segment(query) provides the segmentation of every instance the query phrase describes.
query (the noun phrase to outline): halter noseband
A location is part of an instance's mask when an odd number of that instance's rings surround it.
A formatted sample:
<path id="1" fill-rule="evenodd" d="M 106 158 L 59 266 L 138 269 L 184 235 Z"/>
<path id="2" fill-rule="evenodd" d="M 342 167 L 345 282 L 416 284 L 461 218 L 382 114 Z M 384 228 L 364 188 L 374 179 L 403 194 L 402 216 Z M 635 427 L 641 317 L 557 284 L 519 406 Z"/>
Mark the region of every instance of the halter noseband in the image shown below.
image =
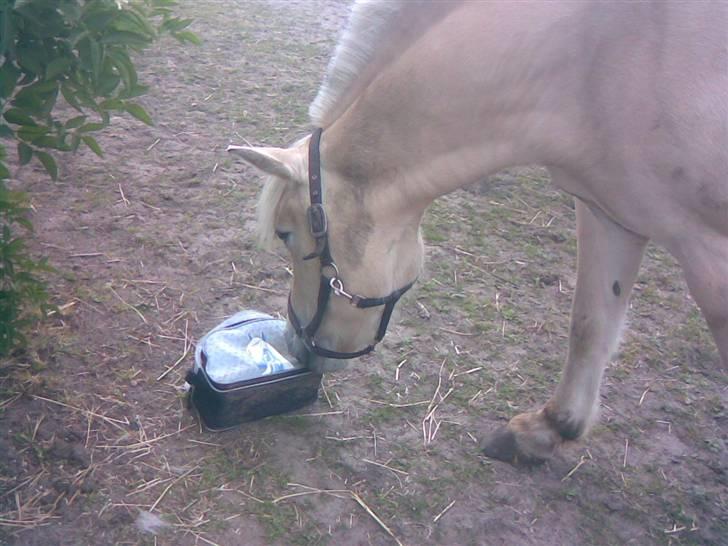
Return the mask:
<path id="1" fill-rule="evenodd" d="M 318 128 L 312 133 L 309 144 L 309 189 L 310 205 L 307 211 L 309 228 L 316 244 L 314 252 L 305 256 L 304 260 L 318 258 L 320 262 L 320 283 L 318 293 L 317 309 L 311 321 L 304 327 L 295 312 L 290 293 L 288 300 L 288 315 L 295 332 L 309 351 L 319 356 L 336 359 L 352 359 L 370 353 L 385 335 L 394 307 L 403 294 L 413 286 L 413 281 L 384 297 L 378 298 L 366 298 L 346 291 L 338 269 L 331 255 L 328 240 L 328 225 L 327 218 L 322 202 L 322 191 L 319 149 L 322 129 Z M 315 340 L 315 335 L 322 322 L 332 293 L 336 296 L 346 298 L 353 307 L 361 309 L 384 306 L 374 343 L 358 351 L 352 352 L 339 352 L 320 347 Z"/>

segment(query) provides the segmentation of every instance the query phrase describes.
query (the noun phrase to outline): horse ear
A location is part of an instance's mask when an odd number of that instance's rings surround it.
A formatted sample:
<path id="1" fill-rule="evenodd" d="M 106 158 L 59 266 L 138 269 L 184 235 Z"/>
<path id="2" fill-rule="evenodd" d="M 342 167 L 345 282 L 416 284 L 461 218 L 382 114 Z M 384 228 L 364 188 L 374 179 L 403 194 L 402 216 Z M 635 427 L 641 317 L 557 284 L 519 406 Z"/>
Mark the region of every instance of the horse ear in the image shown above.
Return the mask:
<path id="1" fill-rule="evenodd" d="M 226 150 L 241 157 L 246 161 L 265 173 L 273 175 L 289 180 L 295 180 L 295 177 L 292 163 L 291 150 L 289 149 L 266 147 L 251 147 L 230 145 Z"/>

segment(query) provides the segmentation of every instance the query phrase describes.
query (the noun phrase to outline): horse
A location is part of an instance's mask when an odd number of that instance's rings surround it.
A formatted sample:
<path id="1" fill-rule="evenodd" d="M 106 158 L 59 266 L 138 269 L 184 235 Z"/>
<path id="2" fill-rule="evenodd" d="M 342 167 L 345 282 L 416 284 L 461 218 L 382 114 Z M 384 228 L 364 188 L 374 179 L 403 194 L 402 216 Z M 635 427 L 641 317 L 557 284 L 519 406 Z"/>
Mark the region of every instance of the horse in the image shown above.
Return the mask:
<path id="1" fill-rule="evenodd" d="M 231 146 L 231 150 L 267 175 L 259 205 L 259 225 L 264 243 L 280 237 L 294 262 L 287 317 L 293 352 L 315 369 L 328 372 L 371 350 L 384 335 L 394 304 L 417 279 L 424 259 L 420 224 L 426 207 L 441 195 L 474 183 L 505 167 L 536 164 L 547 167 L 554 185 L 574 197 L 576 214 L 577 274 L 565 363 L 556 391 L 542 408 L 517 415 L 486 438 L 483 447 L 486 455 L 509 462 L 536 463 L 549 459 L 561 444 L 585 436 L 596 417 L 602 373 L 618 343 L 631 292 L 648 240 L 658 243 L 676 258 L 717 345 L 722 370 L 728 364 L 728 4 L 717 2 L 597 2 L 369 0 L 357 2 L 309 113 L 314 130 L 287 148 Z"/>

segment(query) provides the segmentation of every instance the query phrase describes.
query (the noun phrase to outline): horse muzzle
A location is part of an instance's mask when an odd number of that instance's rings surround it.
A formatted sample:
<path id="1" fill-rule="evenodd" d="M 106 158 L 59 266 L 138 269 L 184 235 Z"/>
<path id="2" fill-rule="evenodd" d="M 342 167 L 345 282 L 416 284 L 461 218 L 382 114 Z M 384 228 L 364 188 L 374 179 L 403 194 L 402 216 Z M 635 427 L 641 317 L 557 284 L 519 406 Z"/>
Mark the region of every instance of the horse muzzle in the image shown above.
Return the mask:
<path id="1" fill-rule="evenodd" d="M 295 333 L 295 330 L 289 321 L 286 328 L 285 339 L 290 354 L 305 366 L 318 373 L 331 372 L 341 370 L 347 367 L 349 360 L 330 358 L 321 356 L 309 351 L 302 339 Z"/>

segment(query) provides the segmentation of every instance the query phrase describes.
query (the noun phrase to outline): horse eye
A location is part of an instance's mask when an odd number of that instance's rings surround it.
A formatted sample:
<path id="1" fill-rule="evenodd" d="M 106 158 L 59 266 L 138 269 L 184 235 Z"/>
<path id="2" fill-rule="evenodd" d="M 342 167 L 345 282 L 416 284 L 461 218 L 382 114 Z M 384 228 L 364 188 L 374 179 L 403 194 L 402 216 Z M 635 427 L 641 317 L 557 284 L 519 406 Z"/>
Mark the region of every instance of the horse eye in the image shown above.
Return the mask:
<path id="1" fill-rule="evenodd" d="M 289 232 L 276 230 L 275 233 L 276 237 L 278 238 L 285 243 L 286 243 L 291 233 Z"/>

